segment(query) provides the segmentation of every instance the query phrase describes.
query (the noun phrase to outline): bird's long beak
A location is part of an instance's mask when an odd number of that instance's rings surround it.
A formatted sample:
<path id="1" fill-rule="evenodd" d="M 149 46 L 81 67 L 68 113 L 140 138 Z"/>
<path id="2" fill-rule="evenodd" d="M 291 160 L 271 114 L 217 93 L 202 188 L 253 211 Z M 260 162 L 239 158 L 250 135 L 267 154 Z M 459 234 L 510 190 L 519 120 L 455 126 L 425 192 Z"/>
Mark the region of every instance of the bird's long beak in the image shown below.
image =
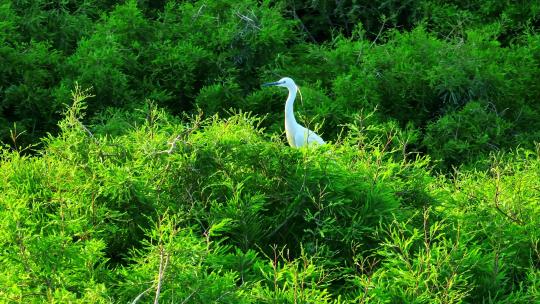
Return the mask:
<path id="1" fill-rule="evenodd" d="M 266 83 L 262 84 L 263 87 L 270 86 L 274 86 L 284 83 L 282 82 L 276 81 L 278 82 L 274 82 Z"/>

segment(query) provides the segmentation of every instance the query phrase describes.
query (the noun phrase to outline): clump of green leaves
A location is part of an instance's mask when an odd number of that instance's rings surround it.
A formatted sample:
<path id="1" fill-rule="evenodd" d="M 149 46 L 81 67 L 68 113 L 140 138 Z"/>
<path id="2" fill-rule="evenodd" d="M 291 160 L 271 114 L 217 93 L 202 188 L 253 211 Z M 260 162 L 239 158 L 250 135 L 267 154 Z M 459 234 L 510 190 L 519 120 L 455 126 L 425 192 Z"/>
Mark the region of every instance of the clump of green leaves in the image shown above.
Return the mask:
<path id="1" fill-rule="evenodd" d="M 538 232 L 539 112 L 540 38 L 538 31 L 538 4 L 530 2 L 472 1 L 294 1 L 129 1 L 120 3 L 72 0 L 55 3 L 43 1 L 10 1 L 0 4 L 0 243 L 0 296 L 14 302 L 143 302 L 312 303 L 418 302 L 427 303 L 533 302 L 540 297 Z M 261 82 L 277 80 L 285 75 L 294 78 L 301 88 L 294 109 L 299 122 L 323 135 L 328 144 L 314 149 L 291 149 L 282 137 L 285 91 L 259 87 Z"/>
<path id="2" fill-rule="evenodd" d="M 347 127 L 353 130 L 339 143 L 312 149 L 290 149 L 279 137 L 268 137 L 261 127 L 262 119 L 249 113 L 235 113 L 226 118 L 194 116 L 181 123 L 151 102 L 133 113 L 104 114 L 91 125 L 85 117 L 86 101 L 94 97 L 77 86 L 72 94 L 73 104 L 65 111 L 59 136 L 48 136 L 39 156 L 23 156 L 17 151 L 2 150 L 0 159 L 2 232 L 2 295 L 16 301 L 77 301 L 106 302 L 112 298 L 122 301 L 173 301 L 246 303 L 282 301 L 331 302 L 393 301 L 444 302 L 479 301 L 490 297 L 501 300 L 534 299 L 538 249 L 536 192 L 538 155 L 528 150 L 494 159 L 491 171 L 481 174 L 462 171 L 452 180 L 434 179 L 428 171 L 426 159 L 412 157 L 405 147 L 415 133 L 398 132 L 397 124 L 378 129 L 369 128 L 370 114 Z"/>
<path id="3" fill-rule="evenodd" d="M 470 163 L 475 160 L 478 160 L 487 155 L 492 151 L 496 151 L 508 144 L 506 141 L 509 135 L 512 125 L 502 117 L 495 110 L 476 102 L 470 102 L 462 109 L 456 113 L 452 114 L 448 114 L 428 126 L 424 143 L 430 153 L 434 158 L 444 160 L 446 165 L 452 165 L 456 166 L 463 163 Z"/>

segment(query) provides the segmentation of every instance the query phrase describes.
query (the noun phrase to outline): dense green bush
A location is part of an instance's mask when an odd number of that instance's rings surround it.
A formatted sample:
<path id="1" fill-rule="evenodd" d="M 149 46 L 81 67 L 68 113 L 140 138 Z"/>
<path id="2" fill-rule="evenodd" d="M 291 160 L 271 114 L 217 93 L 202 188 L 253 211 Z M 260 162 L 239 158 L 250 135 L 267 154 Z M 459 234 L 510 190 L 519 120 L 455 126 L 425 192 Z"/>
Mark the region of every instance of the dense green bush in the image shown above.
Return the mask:
<path id="1" fill-rule="evenodd" d="M 4 302 L 137 303 L 154 301 L 181 303 L 536 303 L 540 297 L 539 198 L 540 164 L 540 62 L 539 7 L 536 1 L 208 1 L 4 1 L 0 6 L 0 258 L 0 297 Z M 315 148 L 290 149 L 283 135 L 285 88 L 260 88 L 260 83 L 292 76 L 301 88 L 294 107 L 298 121 L 320 134 L 328 144 Z"/>
<path id="2" fill-rule="evenodd" d="M 2 87 L 0 93 L 0 138 L 4 139 L 16 137 L 23 135 L 17 142 L 14 138 L 11 142 L 14 147 L 31 143 L 27 138 L 33 139 L 38 134 L 54 129 L 55 123 L 60 105 L 53 97 L 51 87 L 57 82 L 60 77 L 59 63 L 61 59 L 61 54 L 53 49 L 45 42 L 34 42 L 24 43 L 12 42 L 7 38 L 1 40 L 3 45 L 0 50 L 3 59 L 0 64 Z M 17 135 L 9 135 L 12 133 Z"/>
<path id="3" fill-rule="evenodd" d="M 66 75 L 64 64 L 66 56 L 74 52 L 80 40 L 91 32 L 99 15 L 112 6 L 88 1 L 69 1 L 54 3 L 47 1 L 9 1 L 1 4 L 0 39 L 2 46 L 0 50 L 0 101 L 0 139 L 4 141 L 10 137 L 10 129 L 19 133 L 18 143 L 8 140 L 14 146 L 25 146 L 36 141 L 47 132 L 54 131 L 62 104 L 68 102 L 69 98 L 59 99 L 55 98 L 55 88 Z"/>
<path id="4" fill-rule="evenodd" d="M 497 36 L 502 42 L 511 43 L 516 33 L 531 28 L 538 29 L 540 18 L 540 5 L 534 1 L 517 1 L 513 2 L 493 0 L 485 1 L 463 1 L 459 0 L 451 1 L 432 0 L 388 1 L 377 0 L 373 1 L 364 0 L 348 1 L 326 1 L 293 1 L 287 2 L 288 14 L 293 18 L 298 19 L 303 23 L 301 28 L 309 39 L 320 42 L 331 39 L 336 31 L 349 35 L 353 33 L 356 26 L 361 23 L 371 38 L 375 38 L 387 29 L 396 28 L 408 30 L 422 23 L 426 23 L 430 30 L 445 38 L 452 36 L 464 36 L 468 28 L 479 27 L 487 24 L 496 25 L 501 28 Z"/>
<path id="5" fill-rule="evenodd" d="M 0 201 L 2 217 L 2 297 L 25 302 L 50 301 L 123 302 L 158 297 L 163 301 L 258 303 L 306 301 L 319 303 L 371 301 L 442 302 L 478 301 L 482 299 L 535 299 L 536 273 L 531 270 L 538 261 L 538 217 L 538 154 L 526 150 L 495 158 L 490 173 L 464 172 L 452 180 L 434 179 L 426 168 L 426 159 L 408 159 L 398 138 L 408 138 L 406 134 L 395 135 L 392 128 L 377 131 L 354 124 L 351 132 L 341 143 L 316 149 L 289 149 L 280 138 L 269 138 L 258 126 L 262 119 L 240 112 L 228 118 L 194 116 L 183 124 L 150 103 L 134 113 L 103 114 L 94 125 L 84 125 L 85 91 L 76 90 L 73 103 L 60 123 L 61 134 L 47 138 L 41 154 L 30 157 L 2 149 Z"/>
<path id="6" fill-rule="evenodd" d="M 435 130 L 433 126 L 451 120 L 461 125 L 454 113 L 469 111 L 463 108 L 470 102 L 480 102 L 492 118 L 502 124 L 492 126 L 499 137 L 490 147 L 485 146 L 486 141 L 479 137 L 494 137 L 485 132 L 484 118 L 474 116 L 482 114 L 473 112 L 462 118 L 483 134 L 477 138 L 469 140 L 486 152 L 522 145 L 531 148 L 536 134 L 534 130 L 538 120 L 534 118 L 539 112 L 535 100 L 540 92 L 535 80 L 538 74 L 537 41 L 527 36 L 525 44 L 502 49 L 485 31 L 470 31 L 466 40 L 443 41 L 428 33 L 421 26 L 407 33 L 393 32 L 386 38 L 389 42 L 376 46 L 363 39 L 360 31 L 357 38 L 338 38 L 330 46 L 314 47 L 307 50 L 309 55 L 301 62 L 291 58 L 280 66 L 284 74 L 297 75 L 301 79 L 318 83 L 317 95 L 331 97 L 331 102 L 319 97 L 311 97 L 314 103 L 309 110 L 311 117 L 322 116 L 331 126 L 327 134 L 331 135 L 341 132 L 337 127 L 361 112 L 377 110 L 378 123 L 396 119 L 403 128 L 411 125 L 421 132 L 424 144 L 417 149 L 428 151 L 431 156 L 442 159 L 446 166 L 465 163 L 472 158 L 452 155 L 436 142 L 447 142 L 452 139 L 450 132 L 443 134 L 429 134 Z"/>
<path id="7" fill-rule="evenodd" d="M 130 1 L 117 5 L 89 1 L 52 4 L 43 2 L 9 2 L 2 5 L 2 61 L 0 131 L 3 141 L 15 146 L 27 146 L 48 132 L 54 132 L 61 105 L 67 102 L 75 82 L 92 89 L 95 96 L 88 104 L 89 116 L 111 107 L 132 109 L 148 98 L 175 114 L 199 108 L 207 114 L 219 113 L 225 115 L 232 108 L 269 116 L 264 125 L 270 132 L 280 132 L 282 128 L 284 94 L 276 90 L 258 91 L 261 82 L 288 75 L 296 79 L 305 94 L 303 101 L 297 105 L 301 122 L 320 129 L 326 139 L 336 140 L 345 125 L 359 113 L 378 109 L 375 124 L 396 120 L 402 125 L 417 128 L 422 136 L 413 148 L 442 159 L 444 166 L 460 165 L 462 161 L 446 160 L 446 152 L 435 151 L 426 128 L 447 115 L 460 111 L 469 101 L 479 101 L 513 125 L 501 150 L 521 145 L 529 146 L 536 136 L 538 105 L 529 101 L 538 99 L 538 35 L 533 33 L 537 22 L 537 6 L 526 1 L 515 4 L 502 3 L 415 1 L 400 4 L 392 1 L 358 2 L 304 1 L 280 3 L 246 1 L 200 1 L 191 2 L 168 1 L 152 3 Z M 304 34 L 308 30 L 326 37 L 316 45 Z M 319 118 L 324 118 L 324 123 L 314 124 Z M 454 21 L 456 14 L 464 18 Z"/>
<path id="8" fill-rule="evenodd" d="M 7 19 L 2 24 L 2 41 L 9 43 L 1 49 L 6 60 L 2 61 L 1 110 L 2 139 L 6 140 L 13 122 L 17 122 L 20 130 L 28 130 L 31 142 L 48 131 L 52 131 L 58 117 L 59 106 L 69 100 L 69 92 L 76 82 L 86 87 L 93 87 L 96 98 L 89 103 L 89 113 L 93 114 L 109 107 L 129 107 L 135 104 L 134 100 L 152 99 L 176 113 L 194 108 L 195 100 L 202 88 L 215 86 L 223 81 L 241 84 L 242 96 L 260 83 L 254 76 L 257 70 L 277 54 L 286 50 L 286 45 L 296 40 L 292 26 L 295 22 L 287 20 L 266 4 L 260 6 L 254 1 L 245 1 L 240 4 L 234 1 L 224 2 L 204 1 L 176 3 L 172 1 L 163 6 L 153 19 L 146 15 L 155 15 L 155 9 L 137 5 L 136 0 L 113 6 L 85 3 L 76 10 L 77 3 L 64 3 L 55 8 L 45 3 L 2 5 L 2 13 Z M 74 37 L 62 37 L 69 32 Z M 112 10 L 99 18 L 105 10 Z M 73 27 L 76 31 L 67 31 Z"/>
<path id="9" fill-rule="evenodd" d="M 509 137 L 509 131 L 512 127 L 511 123 L 498 116 L 498 113 L 477 102 L 469 102 L 464 108 L 454 114 L 448 114 L 428 126 L 424 140 L 424 145 L 428 148 L 428 152 L 434 157 L 440 159 L 444 159 L 446 164 L 456 166 L 462 163 L 471 163 L 472 161 L 484 158 L 492 151 L 500 149 L 500 147 L 507 145 L 506 141 Z"/>

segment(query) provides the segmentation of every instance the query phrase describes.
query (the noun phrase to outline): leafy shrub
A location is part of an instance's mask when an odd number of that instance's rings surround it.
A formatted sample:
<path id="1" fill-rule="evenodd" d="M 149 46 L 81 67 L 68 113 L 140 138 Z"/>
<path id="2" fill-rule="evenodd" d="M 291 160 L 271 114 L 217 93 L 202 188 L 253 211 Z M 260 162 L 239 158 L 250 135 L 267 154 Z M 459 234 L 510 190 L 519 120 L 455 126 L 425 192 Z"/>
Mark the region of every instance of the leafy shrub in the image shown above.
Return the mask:
<path id="1" fill-rule="evenodd" d="M 470 271 L 481 258 L 478 245 L 474 245 L 467 241 L 467 236 L 458 235 L 454 237 L 446 235 L 445 231 L 449 228 L 445 222 L 431 221 L 427 209 L 423 214 L 423 229 L 409 228 L 406 222 L 394 222 L 383 230 L 386 235 L 386 240 L 376 254 L 381 260 L 382 265 L 375 270 L 369 268 L 374 262 L 372 257 L 365 258 L 360 255 L 357 264 L 361 270 L 373 272 L 354 278 L 357 285 L 356 299 L 362 301 L 421 303 L 459 303 L 465 300 L 471 293 L 470 281 L 471 276 Z"/>
<path id="2" fill-rule="evenodd" d="M 444 164 L 448 166 L 457 165 L 464 163 L 469 163 L 487 155 L 492 151 L 498 151 L 500 147 L 505 145 L 512 125 L 503 118 L 495 111 L 488 106 L 477 102 L 470 102 L 461 110 L 453 114 L 447 114 L 437 121 L 431 124 L 427 127 L 424 143 L 428 149 L 428 153 L 437 159 L 444 160 Z"/>
<path id="3" fill-rule="evenodd" d="M 72 53 L 77 46 L 77 42 L 91 31 L 94 23 L 104 11 L 112 7 L 112 3 L 105 1 L 98 1 L 88 0 L 82 1 L 74 0 L 58 2 L 39 1 L 10 1 L 11 8 L 18 18 L 17 25 L 23 42 L 30 42 L 33 40 L 43 42 L 49 42 L 53 48 L 63 53 L 68 54 Z"/>
<path id="4" fill-rule="evenodd" d="M 310 38 L 316 41 L 322 41 L 332 38 L 332 30 L 336 30 L 348 34 L 352 33 L 356 25 L 361 22 L 371 37 L 377 36 L 377 33 L 386 28 L 393 27 L 399 27 L 410 28 L 419 20 L 416 11 L 418 9 L 419 1 L 341 1 L 296 1 L 289 4 L 288 7 L 291 12 L 292 17 L 300 19 L 305 24 L 303 29 Z"/>
<path id="5" fill-rule="evenodd" d="M 352 131 L 339 144 L 313 149 L 289 149 L 279 138 L 268 138 L 259 127 L 262 119 L 243 113 L 236 113 L 226 119 L 194 117 L 181 124 L 174 118 L 150 104 L 134 112 L 103 112 L 93 125 L 85 126 L 84 113 L 88 92 L 77 89 L 73 94 L 74 102 L 59 125 L 62 131 L 58 137 L 48 136 L 40 156 L 28 157 L 2 149 L 1 176 L 2 245 L 6 254 L 2 256 L 4 296 L 23 301 L 83 301 L 104 302 L 110 297 L 124 301 L 158 297 L 163 300 L 185 300 L 202 303 L 219 299 L 229 302 L 266 302 L 316 299 L 320 302 L 373 300 L 378 301 L 479 301 L 491 296 L 501 300 L 528 299 L 535 296 L 535 274 L 529 270 L 537 261 L 535 248 L 538 237 L 534 232 L 536 213 L 537 156 L 532 151 L 506 155 L 507 165 L 498 160 L 490 173 L 472 175 L 464 171 L 452 181 L 432 178 L 426 168 L 427 159 L 411 158 L 405 146 L 416 137 L 415 131 L 401 132 L 395 124 L 377 130 L 361 120 L 347 127 Z M 470 104 L 465 109 L 477 109 L 478 105 Z"/>
<path id="6" fill-rule="evenodd" d="M 171 254 L 171 269 L 192 269 L 185 277 L 168 276 L 163 282 L 163 297 L 187 296 L 195 290 L 208 287 L 200 296 L 209 299 L 227 295 L 233 303 L 245 297 L 235 286 L 239 280 L 237 264 L 246 257 L 244 253 L 256 250 L 263 255 L 272 255 L 271 243 L 288 249 L 283 266 L 264 267 L 262 273 L 257 269 L 266 259 L 253 258 L 249 269 L 241 272 L 254 280 L 271 278 L 274 271 L 308 276 L 314 266 L 317 273 L 326 272 L 328 267 L 345 267 L 352 262 L 353 250 L 376 247 L 377 241 L 372 235 L 380 221 L 384 222 L 399 205 L 395 192 L 401 190 L 399 173 L 409 171 L 390 159 L 377 161 L 362 151 L 343 146 L 340 150 L 291 150 L 279 141 L 269 141 L 256 126 L 260 119 L 239 113 L 225 120 L 196 118 L 187 124 L 179 125 L 151 105 L 134 116 L 124 116 L 132 122 L 130 130 L 113 137 L 115 126 L 121 126 L 122 116 L 116 116 L 110 126 L 88 127 L 84 125 L 85 91 L 76 90 L 73 94 L 74 102 L 59 125 L 63 132 L 57 137 L 50 136 L 40 157 L 21 157 L 15 151 L 2 158 L 2 211 L 5 216 L 2 246 L 8 248 L 4 260 L 7 273 L 27 267 L 36 275 L 11 277 L 29 287 L 22 292 L 9 281 L 7 295 L 21 299 L 43 299 L 42 293 L 50 300 L 95 298 L 98 302 L 109 296 L 131 299 L 155 284 L 143 288 L 136 282 L 147 281 L 163 256 L 161 246 Z M 252 286 L 262 299 L 299 297 L 291 288 L 305 288 L 305 292 L 329 302 L 329 296 L 325 290 L 331 284 L 321 275 L 321 283 L 301 283 L 297 277 L 292 281 L 276 278 L 278 286 L 269 282 Z M 209 240 L 214 254 L 229 256 L 222 262 L 211 254 L 190 265 L 181 257 L 186 248 L 207 255 Z M 121 267 L 125 279 L 120 290 L 113 290 L 109 283 Z M 310 255 L 317 256 L 324 263 L 311 266 Z M 203 274 L 208 278 L 195 282 L 193 278 Z M 187 288 L 182 280 L 194 283 L 193 287 Z M 295 269 L 300 265 L 305 268 L 298 274 Z M 96 287 L 100 293 L 90 293 Z M 97 130 L 109 132 L 100 135 Z M 231 250 L 238 247 L 242 253 Z M 193 244 L 185 248 L 186 241 Z M 170 220 L 163 214 L 171 214 Z"/>
<path id="7" fill-rule="evenodd" d="M 296 1 L 288 4 L 289 13 L 292 18 L 301 20 L 302 24 L 298 29 L 304 31 L 307 38 L 318 42 L 331 40 L 336 32 L 344 33 L 348 36 L 353 34 L 355 26 L 361 23 L 372 40 L 386 30 L 392 28 L 409 30 L 423 23 L 427 23 L 430 31 L 438 33 L 442 37 L 459 36 L 463 37 L 467 29 L 478 27 L 488 24 L 500 24 L 504 29 L 498 34 L 498 38 L 506 43 L 511 42 L 515 34 L 531 27 L 538 28 L 540 6 L 535 1 L 506 2 L 494 0 L 490 1 L 460 1 L 421 0 L 420 1 Z"/>
<path id="8" fill-rule="evenodd" d="M 10 1 L 0 4 L 0 217 L 0 262 L 0 297 L 13 302 L 139 302 L 157 299 L 167 302 L 289 303 L 438 302 L 452 303 L 533 302 L 538 298 L 538 168 L 540 41 L 537 4 L 530 1 L 346 1 L 128 1 L 124 3 L 87 1 Z M 294 77 L 301 89 L 294 109 L 299 122 L 321 133 L 329 144 L 313 149 L 290 149 L 283 137 L 284 89 L 260 89 L 261 82 L 285 76 Z M 83 92 L 77 83 L 94 89 Z M 70 98 L 74 103 L 61 113 Z"/>
<path id="9" fill-rule="evenodd" d="M 333 132 L 326 132 L 332 137 L 339 132 L 337 127 L 344 121 L 350 121 L 357 113 L 376 111 L 378 119 L 373 124 L 397 119 L 401 127 L 418 128 L 422 133 L 424 147 L 416 146 L 421 151 L 427 149 L 434 158 L 452 156 L 433 146 L 438 141 L 447 142 L 449 137 L 436 137 L 432 143 L 433 136 L 428 133 L 438 120 L 442 121 L 450 120 L 456 111 L 468 111 L 462 108 L 470 102 L 479 100 L 494 113 L 493 120 L 504 124 L 494 126 L 493 135 L 482 135 L 492 138 L 496 132 L 498 138 L 494 144 L 503 149 L 521 144 L 530 147 L 534 137 L 523 138 L 528 129 L 537 123 L 531 116 L 537 114 L 536 104 L 530 102 L 538 94 L 537 87 L 533 80 L 538 73 L 535 62 L 536 40 L 528 40 L 526 45 L 516 45 L 508 49 L 501 48 L 499 43 L 493 40 L 489 33 L 480 30 L 467 32 L 467 40 L 441 41 L 420 27 L 408 33 L 391 32 L 387 38 L 387 43 L 379 45 L 370 44 L 363 40 L 361 31 L 353 38 L 338 38 L 329 47 L 315 47 L 308 49 L 308 60 L 303 62 L 291 59 L 280 65 L 285 74 L 297 74 L 314 83 L 319 83 L 318 91 L 332 98 L 323 107 L 329 109 L 320 115 L 329 119 Z M 447 164 L 466 163 L 474 158 L 457 156 L 453 159 L 448 159 Z M 470 140 L 478 146 L 485 145 L 479 138 Z M 475 128 L 480 131 L 484 125 L 477 124 Z M 315 66 L 315 60 L 324 62 Z M 512 132 L 517 136 L 509 136 Z"/>
<path id="10" fill-rule="evenodd" d="M 60 62 L 62 57 L 59 52 L 51 48 L 47 42 L 29 42 L 31 43 L 14 44 L 13 46 L 5 45 L 0 49 L 4 58 L 0 64 L 2 87 L 0 94 L 0 138 L 4 139 L 8 138 L 10 129 L 17 130 L 19 134 L 25 133 L 20 139 L 20 143 L 10 142 L 16 146 L 25 146 L 33 142 L 36 137 L 53 128 L 58 115 L 56 113 L 61 106 L 53 99 L 51 87 L 60 79 Z"/>
<path id="11" fill-rule="evenodd" d="M 133 262 L 130 266 L 122 269 L 120 282 L 116 299 L 126 302 L 149 298 L 172 302 L 207 303 L 217 301 L 225 303 L 247 303 L 241 288 L 236 287 L 237 273 L 208 268 L 208 261 L 212 260 L 212 255 L 219 255 L 219 251 L 210 250 L 210 243 L 206 243 L 189 231 L 179 229 L 176 217 L 165 214 L 159 217 L 153 227 L 146 232 L 147 238 L 144 242 L 144 248 L 133 252 L 132 256 Z"/>
<path id="12" fill-rule="evenodd" d="M 445 212 L 451 213 L 463 223 L 463 231 L 469 231 L 473 243 L 482 244 L 483 254 L 490 258 L 472 269 L 471 279 L 474 283 L 471 301 L 478 301 L 489 296 L 493 299 L 504 299 L 509 292 L 517 297 L 530 298 L 536 293 L 534 274 L 529 271 L 540 261 L 538 246 L 538 231 L 534 227 L 538 226 L 538 215 L 540 211 L 537 204 L 538 164 L 537 154 L 521 150 L 511 154 L 493 157 L 490 170 L 486 172 L 465 171 L 458 173 L 454 180 L 455 186 L 447 190 L 453 193 L 449 200 L 445 200 L 444 206 Z"/>
<path id="13" fill-rule="evenodd" d="M 230 84 L 237 83 L 244 93 L 259 85 L 259 80 L 255 77 L 257 69 L 265 65 L 278 54 L 286 51 L 287 45 L 295 41 L 295 36 L 292 30 L 293 22 L 285 19 L 279 14 L 279 10 L 271 9 L 266 2 L 259 6 L 254 1 L 222 1 L 218 3 L 211 1 L 196 1 L 198 2 L 177 4 L 171 3 L 165 8 L 162 25 L 164 29 L 161 38 L 164 43 L 182 41 L 183 48 L 190 50 L 191 55 L 186 55 L 186 51 L 179 52 L 177 58 L 165 56 L 165 64 L 171 60 L 184 63 L 173 73 L 183 73 L 180 77 L 171 78 L 171 81 L 176 82 L 175 86 L 184 85 L 181 90 L 176 89 L 168 91 L 181 94 L 191 101 L 203 86 L 218 85 L 222 83 Z M 227 93 L 214 96 L 208 102 L 227 108 Z M 199 107 L 205 108 L 203 101 L 206 97 L 201 97 L 198 101 Z M 163 75 L 158 74 L 154 77 L 156 82 L 161 82 Z M 164 55 L 159 49 L 157 59 Z M 165 70 L 164 73 L 171 74 Z"/>
<path id="14" fill-rule="evenodd" d="M 58 99 L 65 100 L 73 83 L 77 82 L 86 87 L 93 87 L 96 97 L 89 105 L 90 113 L 108 106 L 119 106 L 128 104 L 134 94 L 131 81 L 140 69 L 136 57 L 139 49 L 143 48 L 145 41 L 151 40 L 151 31 L 147 22 L 133 0 L 123 5 L 118 6 L 103 23 L 98 25 L 93 35 L 81 41 L 75 53 L 68 58 L 66 70 L 67 74 L 56 93 Z"/>
<path id="15" fill-rule="evenodd" d="M 480 27 L 487 24 L 493 24 L 502 29 L 497 34 L 497 38 L 505 44 L 511 44 L 516 33 L 524 31 L 531 27 L 538 27 L 540 7 L 537 2 L 531 1 L 511 2 L 491 1 L 460 1 L 462 0 L 450 1 L 428 0 L 422 2 L 422 12 L 420 15 L 424 16 L 432 26 L 435 31 L 445 36 L 462 35 L 466 32 L 466 28 L 476 27 Z"/>

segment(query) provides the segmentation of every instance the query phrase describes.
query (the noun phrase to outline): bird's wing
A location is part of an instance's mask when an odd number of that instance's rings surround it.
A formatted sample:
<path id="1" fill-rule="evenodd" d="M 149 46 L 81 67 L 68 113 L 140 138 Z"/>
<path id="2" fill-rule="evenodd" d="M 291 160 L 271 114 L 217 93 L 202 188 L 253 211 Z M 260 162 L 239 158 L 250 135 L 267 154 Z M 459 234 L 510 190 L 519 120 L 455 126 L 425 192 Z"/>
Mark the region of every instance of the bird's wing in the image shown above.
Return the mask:
<path id="1" fill-rule="evenodd" d="M 318 135 L 314 132 L 306 128 L 302 127 L 297 130 L 297 131 L 294 138 L 295 142 L 295 146 L 298 147 L 314 144 L 324 144 L 324 140 Z"/>
<path id="2" fill-rule="evenodd" d="M 321 144 L 321 145 L 325 143 L 323 139 L 318 135 L 314 132 L 308 129 L 306 129 L 307 137 L 307 143 L 310 144 L 314 143 Z"/>

